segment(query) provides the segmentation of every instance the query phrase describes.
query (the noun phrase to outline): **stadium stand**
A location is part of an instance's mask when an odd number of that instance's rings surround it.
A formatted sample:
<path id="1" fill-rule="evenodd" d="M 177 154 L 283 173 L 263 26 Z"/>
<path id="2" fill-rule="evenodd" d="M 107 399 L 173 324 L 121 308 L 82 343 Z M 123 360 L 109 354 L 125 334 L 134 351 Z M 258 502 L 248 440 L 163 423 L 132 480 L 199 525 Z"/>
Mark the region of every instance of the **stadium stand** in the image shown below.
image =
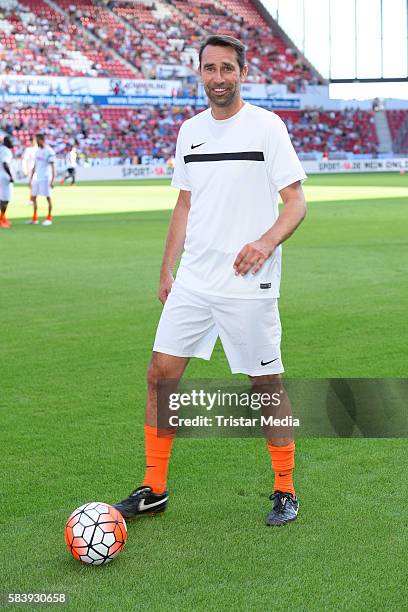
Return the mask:
<path id="1" fill-rule="evenodd" d="M 402 109 L 400 110 L 387 110 L 386 114 L 390 130 L 393 143 L 393 148 L 395 153 L 408 154 L 408 110 Z"/>
<path id="2" fill-rule="evenodd" d="M 190 70 L 197 65 L 198 45 L 208 33 L 228 33 L 242 39 L 247 46 L 250 66 L 249 82 L 286 83 L 290 91 L 301 91 L 305 85 L 320 83 L 319 78 L 304 62 L 296 49 L 287 47 L 249 1 L 225 0 L 156 0 L 152 2 L 131 3 L 110 1 L 103 5 L 95 0 L 82 0 L 74 3 L 70 0 L 56 0 L 51 3 L 60 9 L 56 11 L 46 0 L 0 0 L 0 69 L 7 74 L 49 74 L 67 76 L 115 76 L 119 78 L 157 78 L 157 64 L 163 63 L 186 66 Z M 262 39 L 262 54 L 258 48 Z M 86 36 L 86 31 L 94 37 Z"/>
<path id="3" fill-rule="evenodd" d="M 320 84 L 319 77 L 310 70 L 300 58 L 298 52 L 294 49 L 286 47 L 285 43 L 275 34 L 249 1 L 242 2 L 211 0 L 198 0 L 193 3 L 188 0 L 157 0 L 150 6 L 132 5 L 126 2 L 110 3 L 114 13 L 123 18 L 136 30 L 140 31 L 157 45 L 166 56 L 161 59 L 170 62 L 175 62 L 191 67 L 197 64 L 198 46 L 203 37 L 211 33 L 221 33 L 233 35 L 244 41 L 247 47 L 248 59 L 252 69 L 248 78 L 248 82 L 286 83 L 291 91 L 299 91 L 307 84 Z M 259 51 L 259 40 L 262 40 L 262 55 Z"/>
<path id="4" fill-rule="evenodd" d="M 122 21 L 118 19 L 112 11 L 90 0 L 82 0 L 74 3 L 70 0 L 58 0 L 54 2 L 67 13 L 71 21 L 78 22 L 82 27 L 90 32 L 98 38 L 102 44 L 112 49 L 137 69 L 129 78 L 155 78 L 155 75 L 147 74 L 143 69 L 144 63 L 150 61 L 155 62 L 159 61 L 160 54 L 151 42 L 141 32 L 129 27 L 126 27 Z"/>
<path id="5" fill-rule="evenodd" d="M 63 76 L 113 76 L 125 78 L 135 78 L 134 71 L 129 69 L 124 63 L 113 56 L 109 49 L 85 36 L 75 23 L 71 23 L 68 16 L 60 14 L 42 0 L 0 0 L 0 71 L 4 74 L 11 74 Z"/>
<path id="6" fill-rule="evenodd" d="M 342 152 L 358 154 L 371 154 L 376 155 L 378 150 L 378 139 L 376 131 L 373 112 L 349 109 L 342 111 L 320 111 L 316 110 L 302 111 L 278 111 L 279 115 L 285 120 L 295 148 L 300 153 L 306 153 L 316 151 L 325 151 L 329 153 Z"/>
<path id="7" fill-rule="evenodd" d="M 148 154 L 162 158 L 167 158 L 173 155 L 178 128 L 183 120 L 195 113 L 190 109 L 171 107 L 144 107 L 128 109 L 92 107 L 69 108 L 51 107 L 42 108 L 22 105 L 18 109 L 14 103 L 6 104 L 0 119 L 0 132 L 13 136 L 15 146 L 14 151 L 16 157 L 20 157 L 25 147 L 29 145 L 32 135 L 38 132 L 45 132 L 48 141 L 58 154 L 63 152 L 67 144 L 75 139 L 79 140 L 80 150 L 85 158 L 102 157 L 118 157 L 123 159 Z"/>
<path id="8" fill-rule="evenodd" d="M 306 84 L 317 84 L 321 82 L 317 74 L 312 72 L 301 59 L 297 50 L 286 46 L 282 39 L 272 31 L 271 27 L 257 11 L 249 0 L 213 0 L 203 0 L 193 5 L 187 0 L 169 0 L 181 11 L 201 26 L 206 33 L 220 33 L 229 34 L 242 40 L 247 48 L 247 57 L 252 70 L 252 80 L 265 83 L 285 83 L 292 92 L 301 91 Z M 260 41 L 262 41 L 262 52 L 260 52 Z"/>
<path id="9" fill-rule="evenodd" d="M 204 35 L 203 30 L 195 23 L 185 15 L 184 11 L 178 11 L 176 7 L 169 3 L 161 2 L 155 2 L 152 6 L 130 4 L 126 2 L 115 2 L 112 6 L 112 11 L 119 17 L 127 22 L 129 26 L 143 34 L 146 39 L 150 39 L 160 51 L 160 58 L 163 63 L 178 64 L 185 66 L 193 71 L 198 56 L 197 49 Z M 151 57 L 145 57 L 145 64 L 151 75 L 155 75 Z"/>
<path id="10" fill-rule="evenodd" d="M 63 151 L 67 143 L 76 138 L 80 144 L 80 150 L 85 158 L 102 157 L 114 157 L 122 160 L 147 155 L 167 159 L 174 154 L 176 137 L 181 122 L 195 114 L 196 110 L 189 107 L 161 107 L 145 106 L 137 108 L 120 108 L 80 107 L 76 109 L 55 107 L 40 108 L 38 107 L 9 104 L 5 108 L 0 120 L 0 131 L 12 135 L 15 142 L 15 153 L 17 157 L 21 155 L 24 147 L 28 145 L 32 134 L 39 131 L 45 132 L 50 143 L 58 153 Z M 363 111 L 326 112 L 315 110 L 306 111 L 277 111 L 288 126 L 294 146 L 300 155 L 314 152 L 322 154 L 324 150 L 333 153 L 376 154 L 378 145 L 372 113 Z"/>

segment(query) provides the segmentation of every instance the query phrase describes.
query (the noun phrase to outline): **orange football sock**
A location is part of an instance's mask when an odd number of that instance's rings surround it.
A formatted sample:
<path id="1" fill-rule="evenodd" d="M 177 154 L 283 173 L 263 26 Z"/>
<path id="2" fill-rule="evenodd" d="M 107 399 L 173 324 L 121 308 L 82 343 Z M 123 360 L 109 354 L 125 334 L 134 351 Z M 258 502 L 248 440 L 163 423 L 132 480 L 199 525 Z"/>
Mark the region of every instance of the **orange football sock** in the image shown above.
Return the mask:
<path id="1" fill-rule="evenodd" d="M 146 425 L 144 426 L 145 438 L 146 470 L 143 485 L 152 487 L 153 493 L 159 494 L 163 493 L 166 489 L 168 467 L 173 441 L 176 434 L 171 435 L 167 434 L 163 437 L 158 436 L 158 428 Z"/>
<path id="2" fill-rule="evenodd" d="M 274 472 L 275 479 L 274 484 L 274 490 L 295 494 L 295 491 L 293 483 L 293 474 L 295 462 L 295 445 L 294 441 L 285 446 L 274 446 L 271 442 L 267 440 L 267 446 L 272 462 L 272 468 Z"/>
<path id="3" fill-rule="evenodd" d="M 5 213 L 2 211 L 0 211 L 0 221 L 2 221 L 5 217 Z"/>
<path id="4" fill-rule="evenodd" d="M 37 213 L 34 213 L 32 219 L 33 221 L 37 221 L 38 220 L 38 216 Z"/>

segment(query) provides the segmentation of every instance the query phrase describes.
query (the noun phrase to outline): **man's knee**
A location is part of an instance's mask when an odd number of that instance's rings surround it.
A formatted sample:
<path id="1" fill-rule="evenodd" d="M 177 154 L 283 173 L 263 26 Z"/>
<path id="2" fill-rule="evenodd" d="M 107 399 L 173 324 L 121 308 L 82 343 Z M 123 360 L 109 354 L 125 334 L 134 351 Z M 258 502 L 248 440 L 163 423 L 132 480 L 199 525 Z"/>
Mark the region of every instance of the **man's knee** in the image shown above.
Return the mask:
<path id="1" fill-rule="evenodd" d="M 147 382 L 149 387 L 157 387 L 158 381 L 160 380 L 161 376 L 161 370 L 157 363 L 156 364 L 153 358 L 149 365 L 147 371 Z"/>
<path id="2" fill-rule="evenodd" d="M 149 387 L 156 387 L 160 381 L 169 381 L 169 384 L 176 382 L 181 378 L 188 361 L 189 359 L 170 356 L 154 352 L 147 371 L 147 380 Z"/>
<path id="3" fill-rule="evenodd" d="M 148 367 L 147 374 L 147 382 L 150 387 L 156 387 L 160 380 L 164 380 L 170 378 L 175 378 L 170 371 L 168 366 L 154 354 Z"/>

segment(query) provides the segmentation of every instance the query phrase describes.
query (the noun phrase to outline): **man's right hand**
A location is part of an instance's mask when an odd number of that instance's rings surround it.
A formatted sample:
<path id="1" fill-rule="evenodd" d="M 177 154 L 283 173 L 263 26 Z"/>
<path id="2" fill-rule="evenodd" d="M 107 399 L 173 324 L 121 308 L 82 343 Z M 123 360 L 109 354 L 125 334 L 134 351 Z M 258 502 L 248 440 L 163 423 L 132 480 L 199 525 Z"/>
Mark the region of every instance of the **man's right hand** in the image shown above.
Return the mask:
<path id="1" fill-rule="evenodd" d="M 164 305 L 171 291 L 172 286 L 174 279 L 171 271 L 162 271 L 160 275 L 160 280 L 158 297 L 162 304 Z"/>

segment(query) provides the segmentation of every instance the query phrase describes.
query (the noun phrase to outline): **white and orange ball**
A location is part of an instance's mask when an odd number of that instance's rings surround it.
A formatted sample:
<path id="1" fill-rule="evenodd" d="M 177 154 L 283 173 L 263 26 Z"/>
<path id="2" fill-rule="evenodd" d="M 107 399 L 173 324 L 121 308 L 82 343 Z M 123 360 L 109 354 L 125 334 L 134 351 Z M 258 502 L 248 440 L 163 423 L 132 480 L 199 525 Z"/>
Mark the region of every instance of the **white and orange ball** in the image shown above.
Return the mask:
<path id="1" fill-rule="evenodd" d="M 121 551 L 126 543 L 127 535 L 127 529 L 125 521 L 120 512 L 110 505 L 102 502 L 93 502 L 82 505 L 71 514 L 66 523 L 64 532 L 65 540 L 69 550 L 75 558 L 87 564 L 98 565 L 106 564 L 115 558 Z"/>

